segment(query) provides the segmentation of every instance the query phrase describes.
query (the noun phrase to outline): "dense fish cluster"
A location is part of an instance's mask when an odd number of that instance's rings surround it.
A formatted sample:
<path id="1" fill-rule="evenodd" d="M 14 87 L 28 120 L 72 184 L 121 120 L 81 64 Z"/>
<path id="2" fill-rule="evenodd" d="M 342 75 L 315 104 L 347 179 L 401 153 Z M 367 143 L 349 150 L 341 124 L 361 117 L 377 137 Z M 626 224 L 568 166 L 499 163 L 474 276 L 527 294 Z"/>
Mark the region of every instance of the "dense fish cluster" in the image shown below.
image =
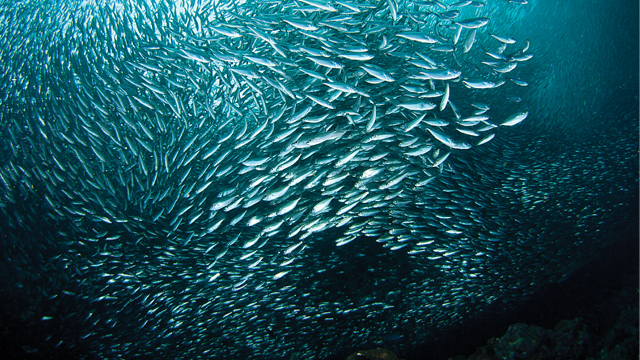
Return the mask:
<path id="1" fill-rule="evenodd" d="M 27 320 L 51 328 L 74 326 L 75 331 L 45 336 L 44 345 L 87 348 L 89 353 L 110 359 L 169 353 L 171 358 L 239 358 L 321 358 L 363 343 L 374 343 L 391 330 L 411 341 L 468 317 L 513 289 L 536 288 L 537 280 L 522 285 L 511 273 L 513 256 L 496 245 L 532 228 L 511 233 L 509 208 L 490 217 L 494 203 L 491 187 L 482 196 L 467 196 L 475 183 L 469 158 L 480 154 L 501 160 L 496 143 L 502 132 L 528 119 L 521 92 L 529 86 L 521 71 L 533 55 L 526 39 L 513 38 L 496 25 L 526 6 L 526 1 L 350 1 L 142 2 L 126 1 L 62 1 L 52 6 L 31 0 L 0 8 L 0 81 L 1 121 L 0 198 L 4 229 L 21 229 L 31 241 L 6 234 L 8 273 L 29 265 L 43 270 L 30 281 L 46 283 L 33 298 L 44 298 Z M 525 212 L 548 200 L 546 194 L 519 194 L 517 202 Z M 454 160 L 470 173 L 455 171 Z M 535 251 L 523 263 L 535 263 Z"/>

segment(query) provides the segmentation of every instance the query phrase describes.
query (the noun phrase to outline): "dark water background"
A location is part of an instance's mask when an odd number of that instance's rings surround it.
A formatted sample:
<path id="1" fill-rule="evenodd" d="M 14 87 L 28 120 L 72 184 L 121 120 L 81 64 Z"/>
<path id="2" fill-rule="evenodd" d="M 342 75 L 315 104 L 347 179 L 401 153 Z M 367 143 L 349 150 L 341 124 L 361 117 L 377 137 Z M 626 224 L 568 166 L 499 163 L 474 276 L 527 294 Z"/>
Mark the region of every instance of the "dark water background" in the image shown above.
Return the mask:
<path id="1" fill-rule="evenodd" d="M 522 102 L 529 107 L 530 117 L 520 128 L 508 129 L 481 151 L 452 160 L 453 169 L 476 177 L 479 192 L 511 185 L 502 182 L 510 175 L 529 179 L 526 188 L 533 192 L 548 194 L 548 204 L 521 214 L 522 222 L 533 229 L 542 224 L 553 224 L 554 228 L 544 230 L 546 243 L 531 252 L 547 251 L 562 254 L 557 261 L 570 263 L 588 256 L 591 262 L 571 268 L 559 283 L 545 285 L 539 293 L 517 304 L 497 302 L 489 308 L 478 309 L 478 316 L 471 321 L 454 325 L 435 338 L 425 338 L 423 344 L 399 344 L 403 340 L 390 335 L 385 345 L 398 351 L 405 359 L 444 359 L 457 354 L 470 354 L 490 337 L 502 335 L 510 323 L 523 322 L 551 328 L 561 319 L 583 316 L 594 326 L 606 326 L 602 313 L 592 311 L 598 303 L 606 308 L 609 294 L 638 281 L 638 74 L 638 2 L 633 0 L 617 1 L 531 1 L 530 10 L 504 30 L 515 36 L 529 38 L 535 56 L 530 62 L 528 91 Z M 13 285 L 27 269 L 8 266 L 0 286 L 2 336 L 0 350 L 6 349 L 10 358 L 25 358 L 24 347 L 35 346 L 42 334 L 52 330 L 28 327 L 16 322 L 12 312 L 22 311 L 19 299 Z M 571 215 L 574 210 L 589 207 L 605 209 L 607 220 L 580 233 L 575 225 L 581 220 Z M 35 358 L 81 358 L 87 349 L 78 347 L 66 353 L 30 354 Z M 596 254 L 584 247 L 595 242 L 609 244 Z M 486 213 L 505 211 L 499 203 Z M 331 359 L 343 359 L 348 353 L 342 350 Z M 497 157 L 504 160 L 498 166 L 489 160 Z M 568 248 L 562 245 L 573 242 L 575 246 Z M 401 328 L 403 324 L 393 324 L 393 329 Z M 134 342 L 135 334 L 129 334 Z"/>

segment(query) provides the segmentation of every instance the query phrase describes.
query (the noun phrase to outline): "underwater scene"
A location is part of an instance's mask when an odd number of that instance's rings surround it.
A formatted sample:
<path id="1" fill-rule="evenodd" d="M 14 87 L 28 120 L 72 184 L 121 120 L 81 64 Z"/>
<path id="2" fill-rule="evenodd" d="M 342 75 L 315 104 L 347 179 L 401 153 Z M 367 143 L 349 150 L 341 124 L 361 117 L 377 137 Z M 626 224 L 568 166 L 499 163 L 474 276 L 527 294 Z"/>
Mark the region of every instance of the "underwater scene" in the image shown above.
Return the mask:
<path id="1" fill-rule="evenodd" d="M 639 21 L 637 1 L 443 0 L 158 0 L 6 0 L 0 7 L 0 359 L 638 359 L 638 333 Z"/>

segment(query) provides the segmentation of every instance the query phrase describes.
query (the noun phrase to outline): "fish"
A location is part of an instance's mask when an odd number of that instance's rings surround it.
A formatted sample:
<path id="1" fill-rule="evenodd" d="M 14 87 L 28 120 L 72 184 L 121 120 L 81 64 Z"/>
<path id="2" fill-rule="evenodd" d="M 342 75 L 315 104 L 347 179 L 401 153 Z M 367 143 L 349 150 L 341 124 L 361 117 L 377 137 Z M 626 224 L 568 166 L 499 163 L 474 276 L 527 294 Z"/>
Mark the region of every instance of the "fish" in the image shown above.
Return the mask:
<path id="1" fill-rule="evenodd" d="M 397 37 L 400 37 L 408 40 L 417 42 L 421 43 L 434 44 L 438 42 L 436 39 L 427 34 L 422 33 L 418 32 L 404 32 L 396 34 Z"/>
<path id="2" fill-rule="evenodd" d="M 434 109 L 436 106 L 436 104 L 430 102 L 420 101 L 408 101 L 410 102 L 406 102 L 398 104 L 398 106 L 403 108 L 405 109 L 417 111 L 425 111 Z"/>
<path id="3" fill-rule="evenodd" d="M 506 126 L 513 126 L 520 123 L 521 122 L 526 119 L 528 115 L 527 111 L 523 112 L 520 112 L 510 116 L 502 123 L 499 125 Z"/>
<path id="4" fill-rule="evenodd" d="M 373 76 L 383 81 L 389 82 L 393 82 L 396 80 L 382 68 L 379 66 L 372 64 L 364 64 L 359 67 L 366 71 L 369 75 Z"/>
<path id="5" fill-rule="evenodd" d="M 481 17 L 477 18 L 467 19 L 459 21 L 454 21 L 455 24 L 458 25 L 463 28 L 470 29 L 476 29 L 484 26 L 489 23 L 490 19 L 485 17 Z"/>
<path id="6" fill-rule="evenodd" d="M 50 4 L 29 0 L 16 6 L 1 5 L 0 51 L 3 55 L 1 149 L 7 156 L 0 160 L 0 210 L 4 245 L 13 249 L 9 266 L 22 268 L 35 285 L 32 313 L 24 314 L 32 326 L 52 333 L 41 341 L 48 349 L 75 341 L 94 358 L 163 357 L 182 359 L 261 357 L 267 354 L 274 358 L 329 358 L 359 344 L 363 333 L 386 333 L 391 316 L 433 335 L 477 310 L 473 298 L 493 302 L 473 277 L 483 277 L 499 295 L 506 293 L 504 263 L 512 248 L 496 243 L 513 239 L 508 215 L 484 216 L 482 210 L 492 208 L 493 193 L 482 186 L 482 195 L 468 195 L 477 177 L 468 158 L 499 162 L 512 127 L 527 118 L 526 93 L 538 85 L 527 81 L 535 48 L 522 50 L 523 38 L 508 33 L 508 23 L 478 3 L 405 2 L 393 0 L 381 2 L 306 0 L 187 2 L 118 0 L 114 2 Z M 521 191 L 515 183 L 504 180 L 509 192 Z M 498 109 L 514 114 L 498 125 L 492 121 L 505 118 Z M 402 339 L 415 341 L 419 335 L 406 332 Z M 21 263 L 31 248 L 38 254 Z M 522 5 L 500 2 L 504 10 Z M 524 99 L 519 103 L 507 101 L 507 95 Z M 332 346 L 316 348 L 317 338 Z M 30 234 L 28 240 L 18 241 L 19 233 Z M 486 32 L 488 22 L 497 35 Z"/>
<path id="7" fill-rule="evenodd" d="M 463 52 L 466 53 L 470 51 L 475 41 L 476 33 L 477 33 L 477 29 L 473 29 L 469 34 L 465 41 L 463 45 Z"/>

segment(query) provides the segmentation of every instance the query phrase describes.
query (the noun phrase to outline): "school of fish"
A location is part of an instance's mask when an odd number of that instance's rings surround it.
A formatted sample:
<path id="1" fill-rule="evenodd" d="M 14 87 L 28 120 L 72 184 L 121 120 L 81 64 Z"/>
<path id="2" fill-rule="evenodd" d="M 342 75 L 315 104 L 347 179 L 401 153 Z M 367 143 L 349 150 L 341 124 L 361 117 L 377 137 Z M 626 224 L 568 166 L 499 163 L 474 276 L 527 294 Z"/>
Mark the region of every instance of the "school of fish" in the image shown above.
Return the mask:
<path id="1" fill-rule="evenodd" d="M 527 1 L 291 0 L 228 2 L 176 1 L 65 1 L 52 6 L 32 0 L 0 7 L 0 94 L 1 120 L 0 198 L 4 229 L 24 229 L 31 241 L 5 235 L 11 261 L 44 269 L 35 276 L 47 279 L 33 317 L 41 324 L 72 324 L 78 332 L 70 338 L 51 332 L 42 342 L 86 347 L 98 358 L 150 357 L 162 350 L 166 358 L 323 358 L 381 336 L 399 323 L 406 327 L 403 337 L 414 340 L 465 317 L 500 298 L 500 284 L 493 281 L 503 278 L 500 248 L 493 245 L 509 232 L 495 221 L 491 229 L 484 221 L 490 200 L 459 196 L 457 173 L 441 180 L 453 160 L 494 144 L 502 132 L 536 117 L 521 105 L 521 91 L 529 85 L 520 71 L 533 56 L 527 39 L 513 38 L 492 24 L 506 20 L 490 15 L 527 8 Z"/>

